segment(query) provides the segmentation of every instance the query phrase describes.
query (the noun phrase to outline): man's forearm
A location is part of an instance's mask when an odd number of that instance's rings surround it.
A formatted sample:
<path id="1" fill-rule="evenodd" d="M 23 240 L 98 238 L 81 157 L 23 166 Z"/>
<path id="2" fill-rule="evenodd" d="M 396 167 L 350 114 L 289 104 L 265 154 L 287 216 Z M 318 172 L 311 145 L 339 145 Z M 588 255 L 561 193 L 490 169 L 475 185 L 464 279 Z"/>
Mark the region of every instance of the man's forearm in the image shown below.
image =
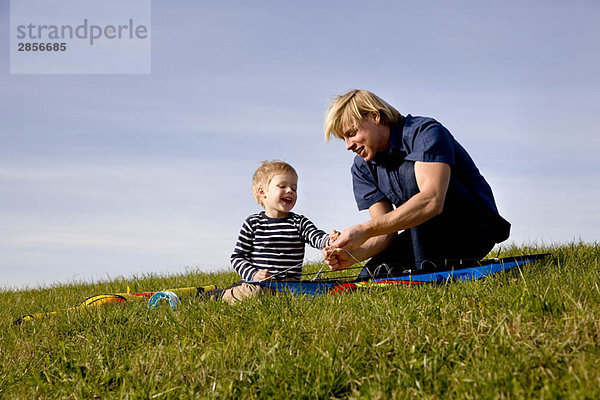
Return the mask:
<path id="1" fill-rule="evenodd" d="M 374 239 L 382 235 L 392 234 L 401 230 L 408 229 L 421 224 L 441 213 L 443 205 L 439 206 L 439 201 L 433 197 L 423 193 L 418 193 L 401 206 L 390 212 L 379 216 L 361 224 L 361 226 L 367 237 Z"/>
<path id="2" fill-rule="evenodd" d="M 367 237 L 372 237 L 411 228 L 417 226 L 442 213 L 446 195 L 450 179 L 451 170 L 449 164 L 437 163 L 415 162 L 415 178 L 420 191 L 414 195 L 403 204 L 392 211 L 372 216 L 371 221 L 364 223 L 362 227 L 363 231 Z"/>
<path id="3" fill-rule="evenodd" d="M 359 247 L 350 251 L 351 256 L 355 259 L 361 261 L 368 259 L 377 254 L 383 251 L 389 247 L 393 241 L 395 236 L 395 232 L 394 234 L 384 235 L 373 237 L 368 240 Z"/>

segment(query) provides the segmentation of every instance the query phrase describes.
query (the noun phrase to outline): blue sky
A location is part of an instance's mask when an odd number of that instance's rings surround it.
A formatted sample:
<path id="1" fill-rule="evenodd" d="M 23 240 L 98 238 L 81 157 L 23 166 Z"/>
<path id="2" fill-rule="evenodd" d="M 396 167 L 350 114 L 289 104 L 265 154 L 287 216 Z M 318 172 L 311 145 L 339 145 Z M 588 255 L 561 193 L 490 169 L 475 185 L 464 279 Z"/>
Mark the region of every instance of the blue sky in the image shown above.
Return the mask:
<path id="1" fill-rule="evenodd" d="M 470 153 L 493 188 L 501 214 L 514 225 L 509 243 L 566 243 L 574 240 L 597 241 L 600 222 L 600 139 L 597 132 L 600 125 L 600 5 L 595 1 L 565 2 L 392 1 L 348 2 L 209 2 L 177 1 L 152 3 L 152 73 L 148 75 L 9 75 L 9 1 L 0 0 L 0 32 L 5 44 L 0 60 L 0 120 L 0 287 L 24 287 L 152 273 L 175 273 L 191 269 L 212 270 L 225 269 L 243 219 L 260 208 L 251 197 L 250 178 L 261 159 L 284 159 L 299 170 L 299 199 L 295 211 L 306 215 L 324 230 L 341 229 L 369 218 L 355 209 L 349 172 L 352 156 L 339 141 L 323 142 L 323 115 L 332 97 L 354 88 L 371 89 L 404 113 L 434 117 L 444 124 Z M 319 259 L 319 252 L 308 251 L 308 259 Z"/>

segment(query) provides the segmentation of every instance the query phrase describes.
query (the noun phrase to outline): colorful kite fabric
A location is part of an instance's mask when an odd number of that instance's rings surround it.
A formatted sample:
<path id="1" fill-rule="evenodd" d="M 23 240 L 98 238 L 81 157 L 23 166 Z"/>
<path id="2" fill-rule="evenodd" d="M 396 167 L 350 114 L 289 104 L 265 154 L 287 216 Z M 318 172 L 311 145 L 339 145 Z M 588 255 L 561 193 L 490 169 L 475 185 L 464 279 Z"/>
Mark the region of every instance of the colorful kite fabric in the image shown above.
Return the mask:
<path id="1" fill-rule="evenodd" d="M 330 293 L 334 294 L 339 292 L 355 290 L 359 288 L 392 285 L 416 285 L 428 283 L 441 283 L 453 280 L 463 281 L 478 280 L 493 274 L 519 267 L 547 256 L 547 254 L 536 254 L 532 255 L 485 260 L 472 267 L 458 268 L 440 271 L 429 271 L 421 273 L 408 272 L 399 276 L 391 277 L 374 278 L 366 281 L 344 282 L 333 280 L 284 281 L 268 281 L 256 282 L 263 286 L 279 291 L 289 292 L 295 295 L 304 295 L 315 296 Z"/>

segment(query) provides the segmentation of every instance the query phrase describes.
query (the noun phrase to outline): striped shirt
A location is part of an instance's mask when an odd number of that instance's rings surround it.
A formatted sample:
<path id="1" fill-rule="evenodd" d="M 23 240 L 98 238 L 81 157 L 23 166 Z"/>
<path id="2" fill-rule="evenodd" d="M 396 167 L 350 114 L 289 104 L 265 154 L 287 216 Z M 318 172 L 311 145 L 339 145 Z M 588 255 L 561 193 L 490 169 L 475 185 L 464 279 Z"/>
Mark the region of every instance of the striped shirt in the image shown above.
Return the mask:
<path id="1" fill-rule="evenodd" d="M 260 270 L 267 269 L 277 279 L 299 279 L 301 275 L 306 243 L 315 248 L 320 249 L 324 248 L 328 242 L 329 235 L 323 231 L 316 228 L 314 224 L 304 216 L 292 213 L 283 218 L 269 218 L 264 211 L 248 217 L 243 224 L 233 253 L 230 259 L 232 265 L 236 272 L 245 280 L 252 280 L 253 275 Z"/>

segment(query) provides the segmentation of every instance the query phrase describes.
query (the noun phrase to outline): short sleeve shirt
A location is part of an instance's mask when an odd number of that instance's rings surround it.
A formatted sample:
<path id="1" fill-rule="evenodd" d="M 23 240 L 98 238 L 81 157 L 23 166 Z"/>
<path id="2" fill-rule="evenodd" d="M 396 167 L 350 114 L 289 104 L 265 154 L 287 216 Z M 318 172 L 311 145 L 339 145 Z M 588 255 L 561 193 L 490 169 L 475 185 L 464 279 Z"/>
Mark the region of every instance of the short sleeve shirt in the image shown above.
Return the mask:
<path id="1" fill-rule="evenodd" d="M 478 204 L 492 212 L 498 214 L 491 189 L 464 148 L 458 143 L 447 129 L 434 119 L 430 118 L 407 115 L 403 123 L 390 126 L 390 142 L 387 150 L 378 154 L 369 162 L 356 155 L 352 168 L 353 189 L 356 202 L 359 210 L 365 210 L 383 199 L 387 199 L 397 207 L 408 200 L 408 196 L 404 194 L 398 177 L 399 167 L 404 161 L 437 162 L 448 164 L 451 168 L 450 186 L 454 189 L 466 192 L 477 199 Z"/>

